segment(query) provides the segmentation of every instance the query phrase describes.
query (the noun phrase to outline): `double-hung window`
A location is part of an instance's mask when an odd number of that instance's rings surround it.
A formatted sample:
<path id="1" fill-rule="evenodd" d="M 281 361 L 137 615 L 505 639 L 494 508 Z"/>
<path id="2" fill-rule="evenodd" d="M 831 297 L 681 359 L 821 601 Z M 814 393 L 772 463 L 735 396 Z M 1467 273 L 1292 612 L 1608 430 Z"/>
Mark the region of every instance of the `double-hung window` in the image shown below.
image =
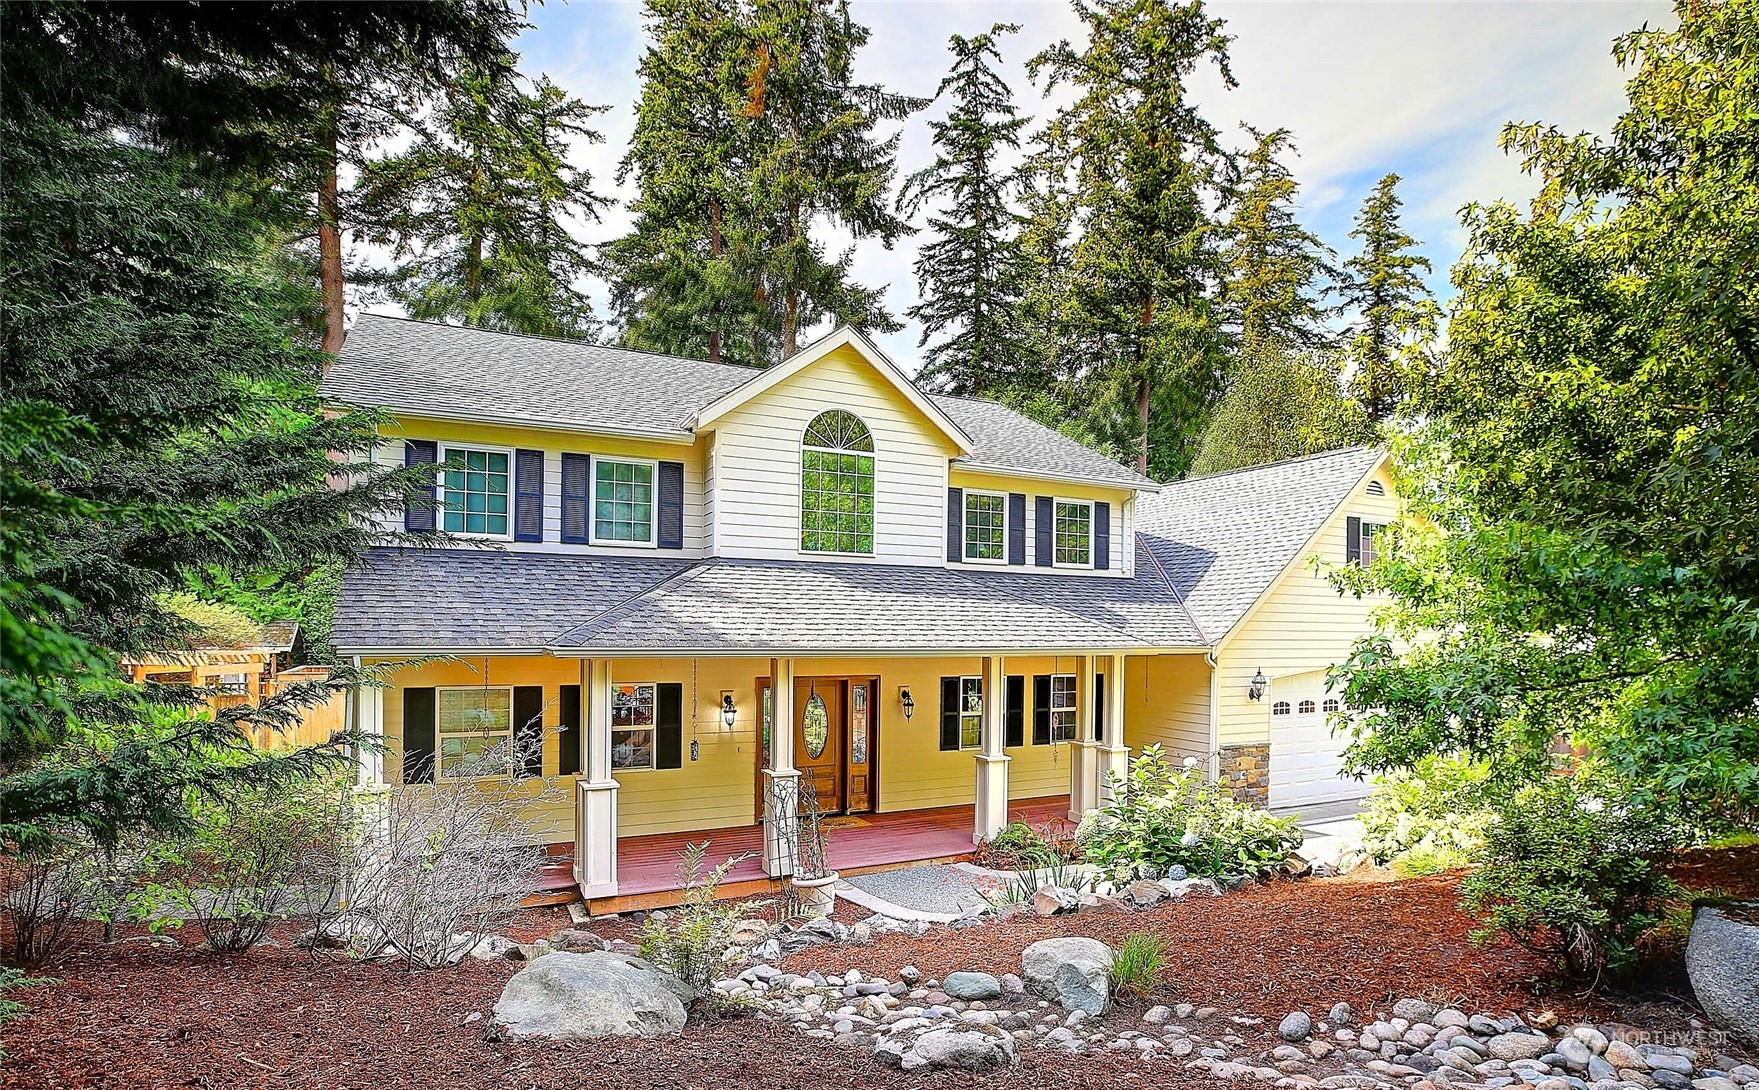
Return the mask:
<path id="1" fill-rule="evenodd" d="M 511 760 L 511 721 L 512 689 L 503 687 L 439 688 L 435 694 L 439 779 L 462 779 L 508 774 Z"/>
<path id="2" fill-rule="evenodd" d="M 636 460 L 619 460 L 606 457 L 594 457 L 592 461 L 594 484 L 593 542 L 597 544 L 653 545 L 655 540 L 655 488 L 656 462 Z"/>
<path id="3" fill-rule="evenodd" d="M 441 514 L 441 529 L 446 532 L 493 537 L 507 537 L 509 533 L 509 453 L 503 450 L 447 446 L 442 459 L 439 506 Z"/>
<path id="4" fill-rule="evenodd" d="M 653 769 L 655 764 L 657 685 L 653 683 L 627 683 L 613 685 L 611 716 L 611 765 L 614 770 Z"/>
<path id="5" fill-rule="evenodd" d="M 959 678 L 959 715 L 960 749 L 980 748 L 982 739 L 983 701 L 983 679 L 978 676 L 968 676 Z"/>
<path id="6" fill-rule="evenodd" d="M 1077 705 L 1076 676 L 1072 674 L 1057 674 L 1050 677 L 1050 737 L 1052 742 L 1064 742 L 1077 740 Z"/>
<path id="7" fill-rule="evenodd" d="M 1072 567 L 1093 567 L 1093 504 L 1089 501 L 1056 499 L 1054 504 L 1053 546 L 1055 566 Z"/>
<path id="8" fill-rule="evenodd" d="M 964 494 L 963 530 L 964 534 L 964 560 L 991 563 L 1003 563 L 1006 559 L 1006 522 L 1007 494 L 967 489 Z"/>

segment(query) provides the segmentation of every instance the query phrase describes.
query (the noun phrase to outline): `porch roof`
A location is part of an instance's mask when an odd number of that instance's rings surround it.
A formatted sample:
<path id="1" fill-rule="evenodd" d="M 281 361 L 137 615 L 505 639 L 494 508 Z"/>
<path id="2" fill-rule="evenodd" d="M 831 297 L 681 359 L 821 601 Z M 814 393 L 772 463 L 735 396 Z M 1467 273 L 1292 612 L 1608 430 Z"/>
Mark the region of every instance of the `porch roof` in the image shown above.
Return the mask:
<path id="1" fill-rule="evenodd" d="M 653 654 L 800 654 L 1019 651 L 1120 651 L 1206 647 L 1166 579 L 1149 563 L 1128 578 L 961 572 L 939 567 L 788 561 L 606 557 L 456 549 L 377 549 L 346 575 L 333 622 L 332 641 L 340 653 L 480 651 Z"/>

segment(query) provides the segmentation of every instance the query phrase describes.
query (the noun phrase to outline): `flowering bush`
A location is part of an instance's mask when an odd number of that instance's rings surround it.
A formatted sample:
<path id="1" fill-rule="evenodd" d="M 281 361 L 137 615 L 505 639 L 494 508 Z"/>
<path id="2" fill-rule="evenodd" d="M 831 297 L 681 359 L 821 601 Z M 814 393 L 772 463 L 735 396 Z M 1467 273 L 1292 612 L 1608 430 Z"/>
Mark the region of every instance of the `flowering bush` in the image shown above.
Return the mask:
<path id="1" fill-rule="evenodd" d="M 1160 746 L 1151 744 L 1130 761 L 1125 777 L 1110 779 L 1112 800 L 1084 822 L 1078 835 L 1087 861 L 1101 867 L 1114 882 L 1128 881 L 1149 874 L 1162 874 L 1177 864 L 1193 874 L 1220 877 L 1267 874 L 1304 841 L 1295 822 L 1238 802 L 1204 775 L 1193 757 L 1176 766 L 1169 765 Z"/>
<path id="2" fill-rule="evenodd" d="M 1381 776 L 1361 815 L 1364 849 L 1373 861 L 1408 876 L 1433 873 L 1465 867 L 1484 845 L 1486 829 L 1493 817 L 1488 766 L 1454 757 L 1425 757 L 1413 769 L 1393 772 Z"/>

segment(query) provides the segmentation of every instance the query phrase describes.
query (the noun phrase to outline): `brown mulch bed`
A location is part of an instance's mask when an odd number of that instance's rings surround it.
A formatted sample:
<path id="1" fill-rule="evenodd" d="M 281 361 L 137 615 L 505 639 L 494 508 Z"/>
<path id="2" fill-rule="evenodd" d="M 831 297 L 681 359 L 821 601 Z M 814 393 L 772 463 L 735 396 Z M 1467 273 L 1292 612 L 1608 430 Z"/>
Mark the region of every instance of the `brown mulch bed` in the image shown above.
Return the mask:
<path id="1" fill-rule="evenodd" d="M 898 1076 L 858 1053 L 812 1043 L 758 1019 L 742 1018 L 694 1025 L 673 1042 L 487 1043 L 483 1020 L 516 965 L 468 961 L 451 970 L 423 973 L 337 961 L 281 945 L 226 959 L 193 948 L 129 941 L 113 945 L 85 944 L 48 972 L 63 981 L 19 996 L 33 1013 L 5 1030 L 0 1085 L 23 1088 L 218 1087 L 451 1088 L 601 1087 L 786 1089 L 868 1085 L 969 1086 L 970 1076 Z M 1516 946 L 1467 942 L 1472 923 L 1456 909 L 1456 878 L 1444 876 L 1395 883 L 1338 879 L 1259 886 L 1219 899 L 1193 899 L 1141 913 L 1090 912 L 1048 920 L 1025 916 L 964 932 L 935 927 L 926 937 L 884 936 L 871 947 L 814 950 L 789 960 L 786 968 L 891 973 L 909 962 L 934 977 L 962 967 L 1017 972 L 1020 948 L 1050 934 L 1085 934 L 1114 941 L 1133 931 L 1151 931 L 1169 939 L 1172 959 L 1164 987 L 1149 1001 L 1190 1001 L 1275 1019 L 1296 1006 L 1316 1012 L 1341 999 L 1368 1011 L 1405 995 L 1460 1003 L 1471 1009 L 1553 1009 L 1563 1014 L 1650 1021 L 1689 1017 L 1690 1007 L 1664 993 L 1589 998 L 1534 988 L 1546 966 Z M 1073 1058 L 1028 1049 L 1019 1067 L 983 1081 L 996 1088 L 1055 1086 L 1078 1090 L 1217 1085 L 1170 1064 L 1107 1051 Z M 1688 886 L 1759 897 L 1759 848 L 1692 854 L 1672 869 Z M 568 924 L 560 908 L 526 912 L 507 932 L 520 939 L 543 937 Z M 634 920 L 595 924 L 604 937 L 633 938 Z"/>

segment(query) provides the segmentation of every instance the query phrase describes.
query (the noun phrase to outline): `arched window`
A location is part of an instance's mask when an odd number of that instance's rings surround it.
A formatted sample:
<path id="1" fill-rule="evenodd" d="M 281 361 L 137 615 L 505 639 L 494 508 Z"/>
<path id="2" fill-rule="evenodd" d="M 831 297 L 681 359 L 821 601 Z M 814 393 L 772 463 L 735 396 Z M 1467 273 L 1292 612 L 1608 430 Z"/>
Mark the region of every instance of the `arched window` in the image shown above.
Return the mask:
<path id="1" fill-rule="evenodd" d="M 1277 716 L 1281 716 L 1290 714 L 1290 704 L 1284 700 L 1273 703 L 1272 714 Z"/>
<path id="2" fill-rule="evenodd" d="M 874 446 L 871 432 L 858 416 L 838 408 L 817 415 L 803 433 L 801 505 L 801 550 L 808 552 L 872 554 L 874 550 Z"/>
<path id="3" fill-rule="evenodd" d="M 1299 703 L 1299 714 L 1306 715 L 1314 714 L 1317 710 L 1316 703 L 1311 700 L 1304 700 Z"/>
<path id="4" fill-rule="evenodd" d="M 1322 707 L 1324 712 L 1328 714 L 1337 713 L 1340 709 L 1340 701 L 1336 698 L 1327 698 L 1323 703 Z"/>

